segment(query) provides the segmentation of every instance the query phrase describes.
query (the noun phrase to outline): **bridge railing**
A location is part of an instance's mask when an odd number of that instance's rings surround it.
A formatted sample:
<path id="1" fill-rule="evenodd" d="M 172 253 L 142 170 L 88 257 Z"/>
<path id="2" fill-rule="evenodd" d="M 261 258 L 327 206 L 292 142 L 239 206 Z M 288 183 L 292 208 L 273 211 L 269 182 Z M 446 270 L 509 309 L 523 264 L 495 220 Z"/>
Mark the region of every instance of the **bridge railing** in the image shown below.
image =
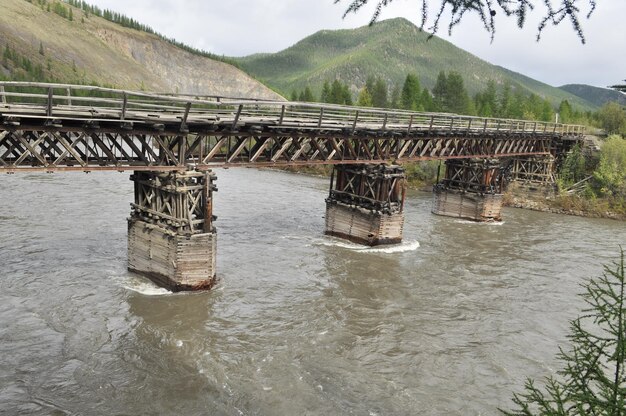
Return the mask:
<path id="1" fill-rule="evenodd" d="M 130 91 L 91 86 L 20 82 L 0 82 L 0 116 L 23 117 L 35 117 L 51 120 L 96 120 L 128 122 L 161 123 L 171 126 L 178 125 L 182 127 L 212 124 L 235 131 L 244 128 L 260 127 L 266 130 L 297 129 L 305 131 L 355 133 L 366 134 L 451 134 L 474 135 L 532 134 L 567 136 L 581 136 L 585 130 L 585 126 L 533 121 L 466 116 L 444 113 L 422 113 L 400 110 L 369 108 L 313 103 L 288 102 L 211 96 L 199 96 L 149 93 L 140 91 Z"/>

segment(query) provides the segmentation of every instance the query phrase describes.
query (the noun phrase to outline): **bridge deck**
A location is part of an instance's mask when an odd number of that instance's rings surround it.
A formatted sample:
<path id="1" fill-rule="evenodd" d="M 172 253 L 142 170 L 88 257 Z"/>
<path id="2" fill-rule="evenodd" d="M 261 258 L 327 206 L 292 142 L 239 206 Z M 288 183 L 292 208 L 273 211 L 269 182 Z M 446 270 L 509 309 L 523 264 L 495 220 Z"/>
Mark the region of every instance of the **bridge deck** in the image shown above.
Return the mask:
<path id="1" fill-rule="evenodd" d="M 581 140 L 585 127 L 541 122 L 461 116 L 451 114 L 414 112 L 317 104 L 143 93 L 84 86 L 32 83 L 0 82 L 0 172 L 27 170 L 51 171 L 62 170 L 174 170 L 193 165 L 199 168 L 222 166 L 258 166 L 402 162 L 416 160 L 548 154 L 560 141 Z"/>

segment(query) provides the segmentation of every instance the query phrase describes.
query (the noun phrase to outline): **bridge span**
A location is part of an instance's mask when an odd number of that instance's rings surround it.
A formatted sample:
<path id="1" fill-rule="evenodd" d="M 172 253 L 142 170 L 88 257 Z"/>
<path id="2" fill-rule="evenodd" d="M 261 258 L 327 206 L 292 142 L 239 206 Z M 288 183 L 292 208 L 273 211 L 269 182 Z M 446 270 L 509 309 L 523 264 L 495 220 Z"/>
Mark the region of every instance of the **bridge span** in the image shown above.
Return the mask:
<path id="1" fill-rule="evenodd" d="M 582 140 L 585 127 L 552 123 L 318 104 L 125 91 L 98 87 L 40 83 L 0 82 L 0 173 L 114 170 L 134 172 L 135 194 L 129 226 L 129 268 L 149 276 L 158 283 L 174 290 L 209 288 L 215 281 L 216 233 L 212 208 L 215 176 L 212 167 L 334 165 L 326 216 L 326 233 L 369 245 L 401 242 L 405 185 L 403 163 L 437 159 L 446 161 L 446 169 L 435 191 L 433 213 L 483 220 L 499 220 L 502 188 L 508 178 L 543 184 L 551 183 L 556 166 L 572 146 Z"/>

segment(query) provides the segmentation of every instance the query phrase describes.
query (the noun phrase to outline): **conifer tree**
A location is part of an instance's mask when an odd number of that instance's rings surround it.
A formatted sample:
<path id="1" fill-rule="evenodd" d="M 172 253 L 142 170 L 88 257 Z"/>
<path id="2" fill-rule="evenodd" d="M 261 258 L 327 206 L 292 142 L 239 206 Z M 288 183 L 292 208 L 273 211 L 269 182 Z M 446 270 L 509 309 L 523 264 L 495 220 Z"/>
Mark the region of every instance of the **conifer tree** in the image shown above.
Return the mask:
<path id="1" fill-rule="evenodd" d="M 435 111 L 433 100 L 433 98 L 430 92 L 427 88 L 424 88 L 421 95 L 420 103 L 418 106 L 417 111 Z"/>
<path id="2" fill-rule="evenodd" d="M 376 78 L 373 87 L 372 94 L 372 98 L 373 106 L 379 108 L 386 108 L 389 106 L 388 95 L 388 88 L 386 83 L 380 78 Z"/>
<path id="3" fill-rule="evenodd" d="M 444 71 L 440 71 L 437 78 L 435 85 L 432 90 L 433 98 L 433 111 L 447 111 L 447 77 Z"/>
<path id="4" fill-rule="evenodd" d="M 357 101 L 357 106 L 364 107 L 371 107 L 373 106 L 372 102 L 372 98 L 367 88 L 367 86 L 365 86 L 360 90 Z"/>
<path id="5" fill-rule="evenodd" d="M 497 97 L 497 92 L 495 83 L 493 80 L 489 80 L 486 88 L 483 92 L 476 94 L 474 101 L 475 103 L 477 114 L 484 117 L 491 117 L 495 116 L 498 112 Z"/>
<path id="6" fill-rule="evenodd" d="M 568 416 L 589 415 L 626 416 L 626 286 L 624 256 L 624 251 L 620 248 L 620 259 L 610 266 L 605 266 L 603 277 L 593 278 L 586 284 L 582 297 L 588 307 L 583 310 L 583 315 L 570 322 L 570 333 L 568 338 L 572 346 L 568 349 L 561 348 L 557 357 L 564 364 L 564 368 L 558 372 L 559 378 L 553 377 L 547 378 L 543 389 L 538 387 L 532 379 L 526 380 L 524 393 L 514 394 L 512 401 L 518 408 L 511 411 L 501 411 L 504 415 L 515 416 Z"/>
<path id="7" fill-rule="evenodd" d="M 353 105 L 352 96 L 352 95 L 347 84 L 343 84 L 342 87 L 342 104 L 349 105 Z"/>
<path id="8" fill-rule="evenodd" d="M 446 91 L 447 105 L 447 111 L 449 111 L 458 114 L 471 114 L 473 113 L 470 100 L 466 88 L 465 88 L 463 79 L 460 73 L 453 71 L 449 71 L 447 79 Z"/>
<path id="9" fill-rule="evenodd" d="M 315 98 L 309 86 L 306 86 L 303 92 L 301 101 L 306 102 L 314 102 L 315 100 Z"/>
<path id="10" fill-rule="evenodd" d="M 498 100 L 498 110 L 495 114 L 499 117 L 511 117 L 510 113 L 511 97 L 511 85 L 507 80 L 505 82 Z"/>
<path id="11" fill-rule="evenodd" d="M 344 102 L 344 92 L 342 83 L 337 79 L 335 79 L 332 84 L 330 90 L 330 92 L 329 103 L 338 104 L 343 104 Z"/>
<path id="12" fill-rule="evenodd" d="M 328 81 L 324 81 L 324 82 L 321 94 L 320 101 L 324 103 L 329 103 L 330 97 L 330 86 Z"/>
<path id="13" fill-rule="evenodd" d="M 572 112 L 572 108 L 568 101 L 564 99 L 560 103 L 558 111 L 559 115 L 559 122 L 563 123 L 567 123 L 571 122 Z"/>
<path id="14" fill-rule="evenodd" d="M 372 76 L 369 76 L 366 81 L 366 82 L 365 86 L 369 93 L 372 94 L 374 90 L 374 86 L 376 82 L 376 78 Z"/>
<path id="15" fill-rule="evenodd" d="M 391 108 L 397 109 L 401 108 L 401 91 L 399 86 L 397 85 L 396 84 L 392 90 L 389 106 Z"/>
<path id="16" fill-rule="evenodd" d="M 407 74 L 405 81 L 402 88 L 401 97 L 401 108 L 408 110 L 418 110 L 420 103 L 422 94 L 421 89 L 420 83 L 417 75 L 413 74 Z"/>

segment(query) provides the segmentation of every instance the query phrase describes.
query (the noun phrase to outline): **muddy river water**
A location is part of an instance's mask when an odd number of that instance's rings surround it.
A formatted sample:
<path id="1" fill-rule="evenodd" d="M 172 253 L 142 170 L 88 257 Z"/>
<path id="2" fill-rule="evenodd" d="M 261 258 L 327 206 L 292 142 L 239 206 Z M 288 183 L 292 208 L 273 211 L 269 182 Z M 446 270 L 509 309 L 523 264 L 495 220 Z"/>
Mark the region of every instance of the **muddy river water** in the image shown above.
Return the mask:
<path id="1" fill-rule="evenodd" d="M 0 178 L 0 415 L 72 415 L 493 415 L 499 407 L 510 407 L 512 391 L 519 391 L 526 377 L 540 378 L 559 369 L 555 356 L 559 345 L 565 345 L 569 319 L 575 318 L 583 304 L 577 296 L 586 277 L 601 275 L 602 265 L 616 258 L 619 244 L 626 245 L 626 223 L 506 209 L 502 225 L 477 224 L 430 214 L 431 195 L 412 191 L 407 198 L 404 242 L 397 246 L 369 249 L 323 236 L 327 180 L 268 170 L 231 169 L 217 171 L 219 192 L 215 195 L 218 235 L 218 286 L 211 292 L 173 295 L 126 271 L 126 223 L 133 191 L 127 173 L 14 174 Z"/>

